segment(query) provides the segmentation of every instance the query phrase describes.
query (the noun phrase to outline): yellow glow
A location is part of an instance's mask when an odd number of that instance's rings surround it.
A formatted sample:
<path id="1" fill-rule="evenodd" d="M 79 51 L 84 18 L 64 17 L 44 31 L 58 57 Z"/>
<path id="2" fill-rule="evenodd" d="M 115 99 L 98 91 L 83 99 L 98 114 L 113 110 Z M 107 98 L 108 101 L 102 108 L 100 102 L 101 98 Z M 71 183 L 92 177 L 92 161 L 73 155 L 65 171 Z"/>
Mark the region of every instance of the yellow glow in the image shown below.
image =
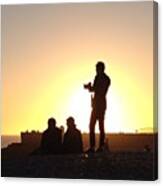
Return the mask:
<path id="1" fill-rule="evenodd" d="M 66 126 L 66 118 L 70 116 L 74 117 L 78 128 L 84 131 L 88 132 L 91 108 L 90 103 L 90 95 L 87 91 L 83 89 L 83 84 L 94 80 L 95 74 L 95 65 L 98 60 L 104 61 L 106 65 L 106 73 L 111 77 L 111 84 L 107 96 L 107 101 L 108 105 L 105 118 L 105 127 L 107 132 L 127 132 L 134 131 L 141 128 L 148 128 L 153 129 L 153 67 L 154 63 L 153 58 L 153 6 L 152 2 L 136 3 L 125 3 L 122 7 L 121 3 L 96 4 L 70 5 L 23 6 L 10 6 L 2 7 L 2 72 L 3 76 L 2 93 L 2 134 L 18 134 L 22 131 L 29 130 L 38 130 L 43 131 L 47 126 L 47 121 L 49 117 L 55 117 L 57 121 L 58 126 L 62 125 Z M 96 129 L 98 132 L 98 123 Z"/>
<path id="2" fill-rule="evenodd" d="M 91 107 L 90 96 L 88 92 L 81 87 L 82 88 L 77 89 L 75 93 L 75 90 L 71 97 L 70 96 L 69 102 L 67 108 L 67 115 L 72 116 L 75 118 L 78 129 L 79 128 L 83 131 L 88 131 L 89 118 L 90 118 Z"/>

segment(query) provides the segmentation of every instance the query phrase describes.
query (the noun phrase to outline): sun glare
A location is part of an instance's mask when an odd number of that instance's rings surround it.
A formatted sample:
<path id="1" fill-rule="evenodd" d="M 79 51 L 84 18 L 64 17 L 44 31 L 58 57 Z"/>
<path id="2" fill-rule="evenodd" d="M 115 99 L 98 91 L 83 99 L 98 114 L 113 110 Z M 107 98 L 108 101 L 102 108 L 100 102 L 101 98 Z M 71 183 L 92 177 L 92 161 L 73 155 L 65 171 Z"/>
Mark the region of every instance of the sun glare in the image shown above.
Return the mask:
<path id="1" fill-rule="evenodd" d="M 88 127 L 90 115 L 91 109 L 91 97 L 89 93 L 81 87 L 77 89 L 76 88 L 75 94 L 70 97 L 67 110 L 67 115 L 70 115 L 74 117 L 78 128 L 83 132 L 88 132 Z"/>
<path id="2" fill-rule="evenodd" d="M 79 88 L 77 88 L 75 92 L 70 98 L 68 104 L 67 112 L 67 116 L 72 116 L 74 117 L 78 128 L 83 132 L 88 132 L 89 130 L 89 123 L 91 111 L 91 94 L 86 90 L 85 90 L 81 87 Z M 107 101 L 107 108 L 105 118 L 105 128 L 107 132 L 119 132 L 124 131 L 123 126 L 123 122 L 122 124 L 123 118 L 123 111 L 120 100 L 119 101 L 118 96 L 114 95 L 113 92 L 109 91 L 108 90 Z M 98 124 L 97 122 L 96 128 L 96 132 L 99 132 L 99 129 Z"/>
<path id="3" fill-rule="evenodd" d="M 118 96 L 111 91 L 113 90 L 110 90 L 107 96 L 107 107 L 105 121 L 105 128 L 107 132 L 119 132 L 124 131 L 123 125 L 122 120 L 123 122 L 123 111 L 121 102 Z"/>

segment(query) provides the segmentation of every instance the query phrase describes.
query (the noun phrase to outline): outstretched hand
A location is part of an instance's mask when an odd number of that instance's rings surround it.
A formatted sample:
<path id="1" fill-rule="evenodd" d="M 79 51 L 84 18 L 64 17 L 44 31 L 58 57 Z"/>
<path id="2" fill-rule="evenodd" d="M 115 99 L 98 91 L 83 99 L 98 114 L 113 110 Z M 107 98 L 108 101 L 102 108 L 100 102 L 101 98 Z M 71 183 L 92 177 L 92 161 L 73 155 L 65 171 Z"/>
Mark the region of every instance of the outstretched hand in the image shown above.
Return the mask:
<path id="1" fill-rule="evenodd" d="M 89 90 L 90 92 L 92 87 L 91 83 L 90 81 L 88 84 L 84 84 L 84 88 Z"/>

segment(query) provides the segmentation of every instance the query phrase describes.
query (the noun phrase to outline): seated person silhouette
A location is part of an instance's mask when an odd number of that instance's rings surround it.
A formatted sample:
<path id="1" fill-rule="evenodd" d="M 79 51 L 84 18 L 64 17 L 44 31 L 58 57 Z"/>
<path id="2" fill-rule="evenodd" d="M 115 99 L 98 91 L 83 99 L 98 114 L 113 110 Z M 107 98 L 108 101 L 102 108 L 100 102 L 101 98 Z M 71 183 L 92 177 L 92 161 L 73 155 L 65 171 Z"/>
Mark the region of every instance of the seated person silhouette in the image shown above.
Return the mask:
<path id="1" fill-rule="evenodd" d="M 67 127 L 68 127 L 66 132 L 64 136 L 63 145 L 63 152 L 66 153 L 81 153 L 83 152 L 83 148 L 82 137 L 81 133 L 76 127 L 75 122 L 73 117 L 69 117 L 67 120 Z"/>
<path id="2" fill-rule="evenodd" d="M 50 118 L 48 121 L 48 128 L 43 132 L 41 142 L 41 153 L 44 154 L 57 154 L 61 153 L 62 139 L 62 131 L 58 128 L 56 126 L 56 120 L 54 118 Z"/>

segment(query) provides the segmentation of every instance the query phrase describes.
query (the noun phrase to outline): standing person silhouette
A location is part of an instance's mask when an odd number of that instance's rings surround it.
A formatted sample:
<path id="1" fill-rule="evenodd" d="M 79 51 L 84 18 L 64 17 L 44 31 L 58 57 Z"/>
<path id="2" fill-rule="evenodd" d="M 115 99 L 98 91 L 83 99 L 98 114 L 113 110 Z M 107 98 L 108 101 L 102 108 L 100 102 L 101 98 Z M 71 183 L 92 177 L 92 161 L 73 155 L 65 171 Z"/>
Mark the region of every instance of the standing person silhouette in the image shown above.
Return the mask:
<path id="1" fill-rule="evenodd" d="M 105 135 L 104 126 L 104 119 L 106 108 L 106 97 L 107 91 L 111 83 L 111 81 L 109 77 L 104 73 L 105 67 L 104 63 L 100 61 L 96 64 L 96 74 L 93 85 L 91 85 L 91 83 L 84 85 L 84 88 L 89 90 L 89 92 L 94 92 L 94 97 L 90 97 L 92 98 L 92 110 L 91 114 L 89 127 L 90 137 L 90 147 L 87 151 L 87 153 L 95 152 L 95 126 L 97 119 L 99 123 L 100 136 L 99 147 L 97 151 L 98 152 L 100 152 L 104 150 Z"/>

